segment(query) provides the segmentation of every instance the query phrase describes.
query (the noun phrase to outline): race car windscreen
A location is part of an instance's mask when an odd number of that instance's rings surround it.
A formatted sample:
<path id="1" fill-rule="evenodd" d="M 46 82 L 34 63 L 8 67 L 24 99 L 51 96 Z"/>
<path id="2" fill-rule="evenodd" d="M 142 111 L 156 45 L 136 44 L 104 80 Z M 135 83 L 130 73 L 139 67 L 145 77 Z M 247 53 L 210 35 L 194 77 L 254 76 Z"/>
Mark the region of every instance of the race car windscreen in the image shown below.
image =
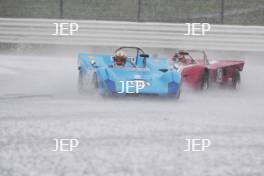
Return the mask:
<path id="1" fill-rule="evenodd" d="M 188 51 L 189 56 L 186 57 L 190 57 L 188 58 L 193 59 L 198 62 L 201 61 L 203 61 L 204 57 L 204 55 L 202 51 L 197 51 L 192 50 Z"/>
<path id="2" fill-rule="evenodd" d="M 124 47 L 117 51 L 122 51 L 125 55 L 127 58 L 128 65 L 127 63 L 126 66 L 135 67 L 144 67 L 143 60 L 145 58 L 140 57 L 141 53 L 142 54 L 144 53 L 139 49 L 131 47 Z"/>

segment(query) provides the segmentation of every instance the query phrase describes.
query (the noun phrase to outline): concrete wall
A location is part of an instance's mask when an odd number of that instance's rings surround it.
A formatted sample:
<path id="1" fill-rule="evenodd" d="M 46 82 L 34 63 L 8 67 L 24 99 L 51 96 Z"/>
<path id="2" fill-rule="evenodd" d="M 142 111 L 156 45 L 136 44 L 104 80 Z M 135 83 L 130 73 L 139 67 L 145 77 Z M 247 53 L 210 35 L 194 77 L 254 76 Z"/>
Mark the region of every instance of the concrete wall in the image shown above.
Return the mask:
<path id="1" fill-rule="evenodd" d="M 201 22 L 220 23 L 221 4 L 221 0 L 140 0 L 140 7 L 141 11 L 140 16 L 140 21 L 176 22 Z M 63 0 L 63 18 L 72 19 L 85 19 L 108 20 L 116 20 L 135 21 L 137 20 L 138 0 Z M 60 18 L 60 0 L 0 0 L 0 17 L 10 17 L 41 18 Z M 224 22 L 226 24 L 264 25 L 264 0 L 252 0 L 248 1 L 242 0 L 225 0 L 225 4 L 224 9 L 225 13 Z"/>

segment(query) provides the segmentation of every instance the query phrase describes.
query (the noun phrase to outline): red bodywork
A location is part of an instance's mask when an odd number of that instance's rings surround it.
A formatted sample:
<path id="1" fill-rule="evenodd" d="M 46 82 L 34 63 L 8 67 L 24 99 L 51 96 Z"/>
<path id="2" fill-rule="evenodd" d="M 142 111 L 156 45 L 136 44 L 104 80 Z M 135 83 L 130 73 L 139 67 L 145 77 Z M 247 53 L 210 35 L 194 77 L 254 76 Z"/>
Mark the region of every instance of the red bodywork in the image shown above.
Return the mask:
<path id="1" fill-rule="evenodd" d="M 181 65 L 175 66 L 181 73 L 183 81 L 183 83 L 188 85 L 196 89 L 200 89 L 204 78 L 203 77 L 206 73 L 208 76 L 208 80 L 210 83 L 214 82 L 218 83 L 222 85 L 227 85 L 231 82 L 234 77 L 236 72 L 239 71 L 239 72 L 243 70 L 244 62 L 245 61 L 222 60 L 210 61 L 208 60 L 205 52 L 203 51 L 197 51 L 191 50 L 189 51 L 184 51 L 187 56 L 190 57 L 190 61 Z M 204 55 L 202 59 L 197 59 L 190 56 L 189 52 L 200 52 Z M 173 62 L 175 65 L 175 60 Z"/>

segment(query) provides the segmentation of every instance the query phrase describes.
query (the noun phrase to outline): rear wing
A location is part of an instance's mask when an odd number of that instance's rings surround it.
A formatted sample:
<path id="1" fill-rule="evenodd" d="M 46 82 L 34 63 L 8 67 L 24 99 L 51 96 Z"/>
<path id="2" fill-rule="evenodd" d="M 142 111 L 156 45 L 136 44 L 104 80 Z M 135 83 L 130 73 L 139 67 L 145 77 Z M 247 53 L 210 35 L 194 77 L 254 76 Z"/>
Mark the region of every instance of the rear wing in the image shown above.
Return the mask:
<path id="1" fill-rule="evenodd" d="M 226 68 L 227 66 L 230 67 L 234 67 L 240 71 L 242 71 L 244 66 L 245 62 L 240 60 L 230 60 L 226 61 L 223 61 L 223 64 Z"/>
<path id="2" fill-rule="evenodd" d="M 231 68 L 230 67 L 234 68 L 234 67 L 240 71 L 242 71 L 244 66 L 245 62 L 240 60 L 221 60 L 217 61 L 214 63 L 211 62 L 210 64 L 210 68 L 215 69 L 220 68 L 218 67 L 222 68 L 227 67 Z"/>

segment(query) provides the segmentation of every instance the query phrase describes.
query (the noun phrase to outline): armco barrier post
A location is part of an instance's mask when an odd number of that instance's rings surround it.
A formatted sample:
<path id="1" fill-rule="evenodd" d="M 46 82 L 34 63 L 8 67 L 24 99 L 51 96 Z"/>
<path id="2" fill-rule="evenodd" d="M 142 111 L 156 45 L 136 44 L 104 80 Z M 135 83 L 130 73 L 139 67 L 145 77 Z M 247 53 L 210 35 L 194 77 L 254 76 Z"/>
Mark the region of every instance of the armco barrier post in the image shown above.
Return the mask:
<path id="1" fill-rule="evenodd" d="M 221 0 L 221 24 L 225 23 L 224 22 L 224 0 Z"/>
<path id="2" fill-rule="evenodd" d="M 137 17 L 136 21 L 139 22 L 140 22 L 140 18 L 141 8 L 141 0 L 138 0 L 137 7 L 138 5 L 137 13 Z"/>
<path id="3" fill-rule="evenodd" d="M 63 0 L 60 0 L 59 3 L 60 8 L 59 6 L 60 12 L 60 19 L 64 18 L 63 17 Z"/>

